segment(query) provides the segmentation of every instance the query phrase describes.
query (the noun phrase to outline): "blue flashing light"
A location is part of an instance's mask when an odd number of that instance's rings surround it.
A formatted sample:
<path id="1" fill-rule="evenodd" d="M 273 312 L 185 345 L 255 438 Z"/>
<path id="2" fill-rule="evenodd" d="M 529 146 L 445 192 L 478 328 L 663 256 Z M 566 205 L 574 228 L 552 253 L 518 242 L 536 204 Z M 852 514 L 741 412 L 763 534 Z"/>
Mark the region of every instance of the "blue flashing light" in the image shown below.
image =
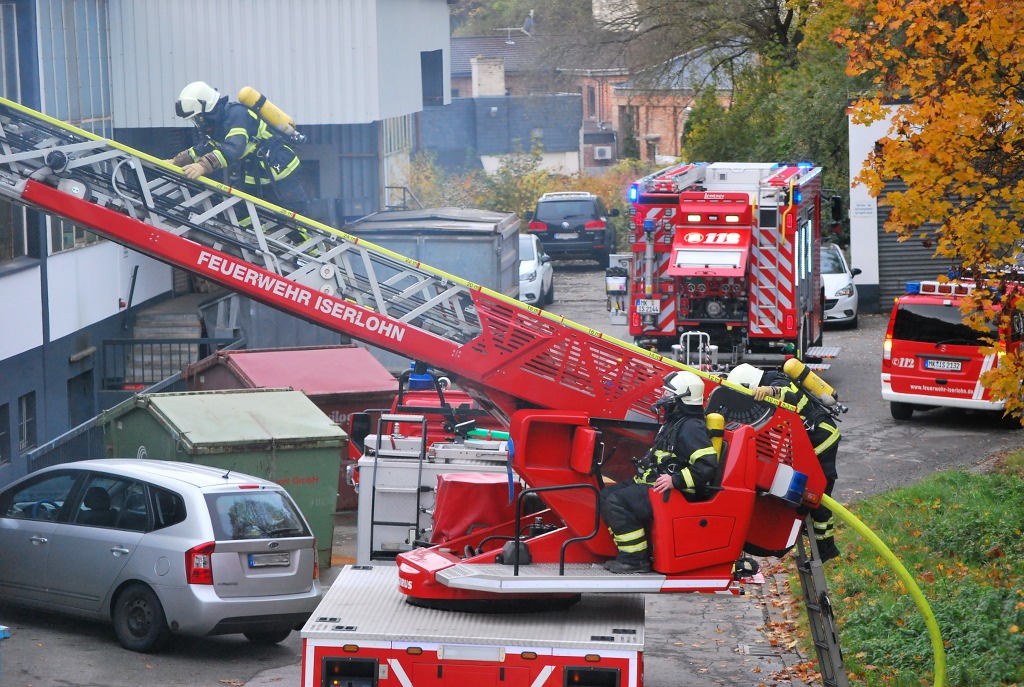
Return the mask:
<path id="1" fill-rule="evenodd" d="M 628 194 L 628 198 L 629 202 L 636 202 L 638 198 L 639 192 L 637 187 L 635 184 L 630 186 Z"/>
<path id="2" fill-rule="evenodd" d="M 920 282 L 906 282 L 906 293 L 911 294 L 920 294 Z"/>
<path id="3" fill-rule="evenodd" d="M 645 232 L 653 232 L 655 228 L 655 221 L 652 219 L 644 219 L 643 224 L 643 228 Z"/>
<path id="4" fill-rule="evenodd" d="M 802 201 L 802 191 L 798 188 L 794 188 L 793 195 L 793 204 L 799 205 Z"/>
<path id="5" fill-rule="evenodd" d="M 809 161 L 803 161 L 799 163 L 798 162 L 798 167 L 802 169 L 809 169 L 814 167 L 814 163 Z"/>

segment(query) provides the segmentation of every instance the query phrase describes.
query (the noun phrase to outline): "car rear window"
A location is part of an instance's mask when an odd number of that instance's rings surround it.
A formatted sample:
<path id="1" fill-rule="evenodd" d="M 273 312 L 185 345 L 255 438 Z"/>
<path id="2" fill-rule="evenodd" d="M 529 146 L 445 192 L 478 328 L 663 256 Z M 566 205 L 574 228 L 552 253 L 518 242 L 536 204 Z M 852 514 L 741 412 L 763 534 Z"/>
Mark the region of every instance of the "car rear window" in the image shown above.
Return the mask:
<path id="1" fill-rule="evenodd" d="M 275 537 L 299 537 L 310 536 L 302 517 L 285 492 L 273 490 L 208 493 L 206 497 L 212 518 L 215 535 L 218 540 L 242 540 Z"/>
<path id="2" fill-rule="evenodd" d="M 933 344 L 973 345 L 982 346 L 989 345 L 982 338 L 994 336 L 995 328 L 986 333 L 977 331 L 962 322 L 962 314 L 956 305 L 901 303 L 898 307 L 893 329 L 893 339 Z"/>
<path id="3" fill-rule="evenodd" d="M 591 217 L 595 216 L 594 202 L 590 200 L 580 200 L 576 201 L 551 201 L 538 203 L 535 215 L 536 220 L 547 222 L 558 221 L 565 219 Z"/>

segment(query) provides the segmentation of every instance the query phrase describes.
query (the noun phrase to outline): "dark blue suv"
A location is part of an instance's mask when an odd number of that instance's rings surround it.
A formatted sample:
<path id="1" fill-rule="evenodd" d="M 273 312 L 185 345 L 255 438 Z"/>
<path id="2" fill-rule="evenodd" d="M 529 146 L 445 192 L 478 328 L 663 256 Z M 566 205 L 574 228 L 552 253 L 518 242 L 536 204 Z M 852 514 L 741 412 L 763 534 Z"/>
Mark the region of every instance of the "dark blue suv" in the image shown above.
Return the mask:
<path id="1" fill-rule="evenodd" d="M 603 268 L 609 267 L 609 255 L 615 252 L 616 244 L 615 228 L 610 218 L 620 215 L 616 208 L 609 212 L 601 198 L 589 192 L 553 192 L 542 195 L 538 200 L 535 211 L 525 214 L 529 221 L 528 230 L 539 238 L 546 252 L 554 259 L 593 259 Z"/>

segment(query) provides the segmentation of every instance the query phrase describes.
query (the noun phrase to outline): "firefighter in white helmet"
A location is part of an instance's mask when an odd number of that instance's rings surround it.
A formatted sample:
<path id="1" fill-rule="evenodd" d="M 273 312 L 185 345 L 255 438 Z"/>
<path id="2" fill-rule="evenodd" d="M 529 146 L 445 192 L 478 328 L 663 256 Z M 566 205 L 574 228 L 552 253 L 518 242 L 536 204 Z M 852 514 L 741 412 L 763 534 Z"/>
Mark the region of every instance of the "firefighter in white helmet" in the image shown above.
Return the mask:
<path id="1" fill-rule="evenodd" d="M 782 371 L 764 371 L 752 365 L 744 363 L 735 367 L 727 376 L 727 381 L 751 390 L 756 400 L 763 400 L 769 396 L 795 406 L 802 419 L 827 481 L 824 494 L 831 495 L 837 476 L 836 461 L 841 435 L 835 419 L 825 408 Z M 819 555 L 822 561 L 827 561 L 840 555 L 834 536 L 834 519 L 831 510 L 822 505 L 810 512 Z"/>
<path id="2" fill-rule="evenodd" d="M 703 411 L 704 381 L 697 375 L 687 370 L 668 373 L 664 381 L 664 396 L 655 406 L 663 421 L 651 448 L 643 458 L 637 461 L 637 474 L 632 480 L 619 482 L 601 490 L 601 513 L 611 532 L 618 551 L 617 557 L 605 563 L 605 568 L 614 573 L 645 573 L 651 570 L 649 549 L 646 529 L 653 518 L 649 490 L 666 495 L 671 489 L 678 489 L 688 501 L 704 500 L 710 496 L 709 488 L 716 474 L 718 458 L 709 435 Z"/>
<path id="3" fill-rule="evenodd" d="M 194 123 L 203 135 L 203 140 L 196 145 L 175 155 L 169 162 L 179 166 L 188 178 L 193 179 L 208 175 L 225 168 L 232 176 L 225 182 L 249 194 L 298 212 L 304 212 L 308 197 L 298 178 L 299 159 L 294 150 L 253 110 L 241 103 L 233 102 L 206 82 L 196 81 L 184 86 L 176 102 L 176 115 Z"/>

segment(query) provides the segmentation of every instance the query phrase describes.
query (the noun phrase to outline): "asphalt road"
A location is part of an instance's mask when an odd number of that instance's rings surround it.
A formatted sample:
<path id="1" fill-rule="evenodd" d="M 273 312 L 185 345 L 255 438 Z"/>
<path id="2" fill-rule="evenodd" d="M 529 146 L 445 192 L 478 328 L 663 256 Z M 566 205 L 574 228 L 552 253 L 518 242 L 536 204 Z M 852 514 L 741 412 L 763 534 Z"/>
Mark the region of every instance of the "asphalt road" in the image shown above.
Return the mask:
<path id="1" fill-rule="evenodd" d="M 0 606 L 0 625 L 9 626 L 13 636 L 0 642 L 0 683 L 5 687 L 133 687 L 258 687 L 299 684 L 301 643 L 298 632 L 276 647 L 258 647 L 237 636 L 197 639 L 176 637 L 160 655 L 139 654 L 120 649 L 109 626 Z M 837 389 L 849 412 L 841 418 L 843 438 L 839 455 L 840 478 L 834 496 L 843 503 L 914 482 L 935 471 L 958 467 L 970 468 L 1000 452 L 1024 448 L 1024 431 L 1005 430 L 995 418 L 950 411 L 919 413 L 908 423 L 894 421 L 879 394 L 879 357 L 886 321 L 883 315 L 862 315 L 858 329 L 826 331 L 825 344 L 843 348 L 840 356 L 822 376 Z M 646 687 L 654 687 L 780 684 L 768 676 L 794 659 L 771 646 L 764 628 L 771 614 L 771 602 L 743 597 L 696 595 L 668 595 L 648 600 L 648 640 L 645 661 Z M 556 301 L 550 310 L 588 327 L 625 339 L 625 326 L 610 325 L 605 300 L 603 271 L 582 263 L 556 263 Z"/>

